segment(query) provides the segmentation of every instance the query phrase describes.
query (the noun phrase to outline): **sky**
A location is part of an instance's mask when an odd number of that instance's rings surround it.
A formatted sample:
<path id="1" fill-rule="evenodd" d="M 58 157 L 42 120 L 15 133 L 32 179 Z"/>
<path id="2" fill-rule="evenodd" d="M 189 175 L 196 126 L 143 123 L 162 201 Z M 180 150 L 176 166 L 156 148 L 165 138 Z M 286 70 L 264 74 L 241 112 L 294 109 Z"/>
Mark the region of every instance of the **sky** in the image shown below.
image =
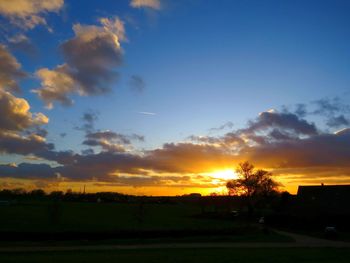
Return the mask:
<path id="1" fill-rule="evenodd" d="M 350 184 L 350 73 L 350 2 L 345 0 L 263 0 L 117 0 L 0 0 L 0 188 L 44 189 L 48 191 L 81 191 L 85 184 L 87 191 L 115 191 L 128 194 L 149 195 L 179 195 L 197 192 L 204 194 L 216 193 L 225 194 L 227 180 L 236 178 L 235 169 L 240 162 L 249 161 L 258 168 L 269 170 L 280 183 L 280 189 L 295 193 L 299 185 L 322 184 Z"/>

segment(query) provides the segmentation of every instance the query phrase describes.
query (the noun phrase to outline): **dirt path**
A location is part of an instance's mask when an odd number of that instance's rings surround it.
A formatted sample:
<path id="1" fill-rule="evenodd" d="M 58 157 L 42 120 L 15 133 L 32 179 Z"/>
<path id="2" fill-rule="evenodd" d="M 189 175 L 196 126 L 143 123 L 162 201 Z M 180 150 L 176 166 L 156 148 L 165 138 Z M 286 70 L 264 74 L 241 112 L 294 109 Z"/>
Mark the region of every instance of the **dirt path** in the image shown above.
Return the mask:
<path id="1" fill-rule="evenodd" d="M 350 247 L 350 243 L 349 242 L 337 241 L 330 240 L 318 238 L 313 237 L 299 234 L 282 231 L 278 230 L 274 230 L 275 232 L 280 234 L 283 235 L 288 236 L 294 239 L 295 241 L 294 245 L 295 244 L 304 247 Z"/>
<path id="2" fill-rule="evenodd" d="M 314 248 L 321 247 L 344 248 L 350 248 L 350 243 L 338 241 L 325 240 L 307 236 L 281 231 L 277 231 L 275 232 L 294 238 L 295 242 L 286 243 L 258 242 L 235 242 L 227 243 L 229 242 L 195 243 L 177 243 L 155 244 L 146 244 L 124 245 L 105 245 L 65 246 L 45 246 L 37 247 L 39 246 L 27 247 L 0 247 L 0 252 L 27 252 L 60 251 L 92 251 L 115 250 L 120 249 L 124 250 L 145 249 L 165 249 L 188 248 Z"/>

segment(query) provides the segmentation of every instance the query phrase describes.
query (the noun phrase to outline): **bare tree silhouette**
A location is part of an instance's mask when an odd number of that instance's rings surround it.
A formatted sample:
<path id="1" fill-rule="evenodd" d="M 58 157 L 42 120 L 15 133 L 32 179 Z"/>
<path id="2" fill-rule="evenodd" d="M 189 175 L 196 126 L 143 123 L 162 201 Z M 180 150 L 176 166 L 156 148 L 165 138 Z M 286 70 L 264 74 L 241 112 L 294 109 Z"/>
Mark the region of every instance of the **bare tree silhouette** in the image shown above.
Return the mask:
<path id="1" fill-rule="evenodd" d="M 239 195 L 245 198 L 248 209 L 249 215 L 253 214 L 255 204 L 258 199 L 268 196 L 274 193 L 278 190 L 279 183 L 278 183 L 271 178 L 272 175 L 273 174 L 265 170 L 260 169 L 256 170 L 254 166 L 250 163 L 246 161 L 247 162 L 240 163 L 237 168 L 236 171 L 238 178 L 236 179 L 229 180 L 226 185 L 230 195 Z"/>

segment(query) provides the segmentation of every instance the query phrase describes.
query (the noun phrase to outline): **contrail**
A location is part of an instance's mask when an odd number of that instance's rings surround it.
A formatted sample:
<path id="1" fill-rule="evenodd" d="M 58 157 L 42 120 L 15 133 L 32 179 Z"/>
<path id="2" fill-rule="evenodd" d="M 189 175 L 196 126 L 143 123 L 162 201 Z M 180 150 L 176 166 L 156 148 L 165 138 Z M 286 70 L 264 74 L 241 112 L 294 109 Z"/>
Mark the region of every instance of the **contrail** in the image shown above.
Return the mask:
<path id="1" fill-rule="evenodd" d="M 142 112 L 137 112 L 137 113 L 145 115 L 155 115 L 157 114 L 152 112 L 148 112 L 140 111 Z"/>

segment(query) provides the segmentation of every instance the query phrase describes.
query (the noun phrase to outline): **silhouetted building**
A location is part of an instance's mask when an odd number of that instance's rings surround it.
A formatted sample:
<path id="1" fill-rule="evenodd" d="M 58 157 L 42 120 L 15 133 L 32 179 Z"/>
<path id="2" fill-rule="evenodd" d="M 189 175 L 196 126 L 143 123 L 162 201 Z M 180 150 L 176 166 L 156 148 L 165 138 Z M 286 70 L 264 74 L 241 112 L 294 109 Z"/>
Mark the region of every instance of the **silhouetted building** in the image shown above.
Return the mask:
<path id="1" fill-rule="evenodd" d="M 298 206 L 301 212 L 305 214 L 317 214 L 319 213 L 333 215 L 350 215 L 350 185 L 322 185 L 315 186 L 299 186 L 297 194 Z"/>

